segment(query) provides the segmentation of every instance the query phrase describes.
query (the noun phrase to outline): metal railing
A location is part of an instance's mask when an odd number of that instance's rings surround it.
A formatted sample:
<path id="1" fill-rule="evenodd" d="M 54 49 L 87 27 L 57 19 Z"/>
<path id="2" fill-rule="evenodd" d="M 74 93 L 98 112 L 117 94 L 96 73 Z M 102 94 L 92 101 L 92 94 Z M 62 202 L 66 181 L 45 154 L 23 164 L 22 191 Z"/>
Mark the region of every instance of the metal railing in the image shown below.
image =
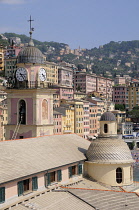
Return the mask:
<path id="1" fill-rule="evenodd" d="M 6 87 L 8 89 L 29 89 L 44 88 L 53 88 L 53 84 L 51 83 L 45 82 L 47 81 L 42 82 L 36 81 L 10 81 L 8 82 L 7 80 Z"/>

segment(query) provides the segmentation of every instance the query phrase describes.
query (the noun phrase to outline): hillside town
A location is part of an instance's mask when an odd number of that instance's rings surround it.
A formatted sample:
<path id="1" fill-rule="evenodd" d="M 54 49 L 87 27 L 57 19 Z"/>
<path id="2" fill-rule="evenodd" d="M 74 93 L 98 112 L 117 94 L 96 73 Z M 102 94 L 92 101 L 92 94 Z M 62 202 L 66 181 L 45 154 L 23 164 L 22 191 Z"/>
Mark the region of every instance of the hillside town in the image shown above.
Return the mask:
<path id="1" fill-rule="evenodd" d="M 139 81 L 127 74 L 118 75 L 114 78 L 105 77 L 104 75 L 95 73 L 73 63 L 63 61 L 55 62 L 49 61 L 47 55 L 42 53 L 35 45 L 32 36 L 34 30 L 31 26 L 31 15 L 30 20 L 29 42 L 25 44 L 17 37 L 10 38 L 10 45 L 6 47 L 0 45 L 0 155 L 0 164 L 1 168 L 0 173 L 0 210 L 23 210 L 27 209 L 42 210 L 46 209 L 53 210 L 58 209 L 62 210 L 79 209 L 109 210 L 138 209 L 139 201 L 139 184 L 136 180 L 134 165 L 138 164 L 139 132 L 139 126 L 138 122 L 139 116 Z M 67 52 L 60 51 L 61 55 L 68 53 L 70 49 L 67 48 Z M 3 34 L 2 36 L 3 40 L 7 39 Z M 79 57 L 81 52 L 79 49 Z"/>
<path id="2" fill-rule="evenodd" d="M 107 111 L 111 111 L 116 117 L 118 125 L 117 132 L 124 136 L 130 134 L 132 137 L 135 130 L 137 134 L 137 123 L 134 123 L 129 114 L 126 114 L 135 107 L 139 105 L 139 82 L 138 80 L 127 75 L 116 75 L 115 79 L 112 79 L 104 77 L 91 72 L 86 72 L 86 69 L 78 69 L 75 65 L 63 61 L 56 63 L 47 61 L 47 57 L 38 50 L 38 52 L 44 61 L 39 64 L 39 68 L 43 69 L 46 78 L 43 78 L 39 75 L 33 76 L 36 66 L 35 62 L 29 67 L 25 65 L 26 60 L 20 60 L 22 50 L 27 44 L 22 44 L 20 38 L 16 37 L 13 37 L 9 39 L 10 45 L 5 49 L 2 45 L 0 48 L 0 68 L 1 72 L 4 76 L 0 78 L 1 85 L 0 92 L 0 140 L 2 141 L 12 139 L 26 138 L 45 135 L 56 134 L 70 134 L 75 133 L 84 138 L 90 140 L 95 139 L 98 135 L 100 130 L 99 125 L 99 121 L 102 114 Z M 20 115 L 19 111 L 21 105 L 17 105 L 16 110 L 10 109 L 8 101 L 12 104 L 12 100 L 21 100 L 21 99 L 25 93 L 25 89 L 29 91 L 34 89 L 33 81 L 39 83 L 37 88 L 41 91 L 45 87 L 51 99 L 50 105 L 47 100 L 44 100 L 42 104 L 42 109 L 47 109 L 47 122 L 43 120 L 43 116 L 41 116 L 42 120 L 39 124 L 40 128 L 36 132 L 32 126 L 37 123 L 32 121 L 34 120 L 29 118 L 28 113 L 24 113 L 26 119 L 19 123 Z M 17 76 L 18 67 L 22 72 L 21 67 L 25 69 L 25 79 Z M 12 99 L 8 97 L 10 91 L 17 89 L 21 91 L 21 96 L 16 97 L 17 91 L 12 95 Z M 28 126 L 31 132 L 24 132 L 22 126 L 24 127 Z M 29 52 L 27 55 L 25 59 L 29 59 Z M 28 73 L 28 68 L 30 68 L 31 74 Z M 5 131 L 10 128 L 10 133 Z M 2 36 L 3 40 L 8 38 Z M 122 105 L 122 109 L 117 106 Z M 34 110 L 33 111 L 38 112 L 38 110 Z M 12 107 L 15 103 L 14 101 Z"/>

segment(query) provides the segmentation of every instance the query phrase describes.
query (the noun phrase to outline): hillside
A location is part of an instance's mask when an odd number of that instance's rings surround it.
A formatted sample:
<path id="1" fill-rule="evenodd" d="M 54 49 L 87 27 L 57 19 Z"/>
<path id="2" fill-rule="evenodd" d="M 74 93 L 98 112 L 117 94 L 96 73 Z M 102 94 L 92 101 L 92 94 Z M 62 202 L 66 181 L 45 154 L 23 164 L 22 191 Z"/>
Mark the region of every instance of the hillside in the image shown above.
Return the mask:
<path id="1" fill-rule="evenodd" d="M 109 43 L 99 47 L 100 48 L 84 49 L 77 49 L 75 54 L 72 49 L 71 51 L 67 44 L 54 42 L 42 42 L 34 39 L 34 43 L 36 47 L 37 47 L 46 55 L 47 59 L 47 60 L 57 62 L 62 60 L 67 62 L 72 63 L 78 66 L 79 70 L 82 68 L 86 68 L 87 71 L 96 73 L 97 74 L 102 74 L 103 76 L 114 77 L 118 74 L 128 74 L 133 77 L 139 77 L 139 42 L 138 40 L 117 42 L 112 41 Z M 21 35 L 13 33 L 4 33 L 3 35 L 9 39 L 11 37 L 18 37 L 20 38 L 22 43 L 28 43 L 29 39 L 30 38 L 25 35 Z M 8 42 L 4 40 L 0 39 L 0 44 L 3 43 L 1 44 L 7 45 Z"/>

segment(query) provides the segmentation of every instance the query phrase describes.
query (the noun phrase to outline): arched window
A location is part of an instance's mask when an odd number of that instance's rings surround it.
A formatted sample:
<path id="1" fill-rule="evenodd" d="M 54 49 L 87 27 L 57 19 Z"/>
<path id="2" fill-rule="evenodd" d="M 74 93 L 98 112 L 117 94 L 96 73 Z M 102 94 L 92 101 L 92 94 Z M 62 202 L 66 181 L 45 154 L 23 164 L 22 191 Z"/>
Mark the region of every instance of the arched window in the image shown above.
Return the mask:
<path id="1" fill-rule="evenodd" d="M 116 181 L 117 183 L 121 183 L 122 181 L 122 169 L 120 167 L 116 169 Z"/>
<path id="2" fill-rule="evenodd" d="M 108 125 L 106 124 L 104 124 L 104 133 L 108 133 Z"/>
<path id="3" fill-rule="evenodd" d="M 133 169 L 131 165 L 130 170 L 130 179 L 132 182 L 133 176 L 132 178 L 133 174 Z"/>
<path id="4" fill-rule="evenodd" d="M 19 103 L 19 123 L 22 124 L 26 124 L 26 104 L 24 100 L 20 100 Z"/>
<path id="5" fill-rule="evenodd" d="M 42 103 L 42 118 L 43 120 L 48 119 L 48 104 L 47 100 L 44 99 Z"/>

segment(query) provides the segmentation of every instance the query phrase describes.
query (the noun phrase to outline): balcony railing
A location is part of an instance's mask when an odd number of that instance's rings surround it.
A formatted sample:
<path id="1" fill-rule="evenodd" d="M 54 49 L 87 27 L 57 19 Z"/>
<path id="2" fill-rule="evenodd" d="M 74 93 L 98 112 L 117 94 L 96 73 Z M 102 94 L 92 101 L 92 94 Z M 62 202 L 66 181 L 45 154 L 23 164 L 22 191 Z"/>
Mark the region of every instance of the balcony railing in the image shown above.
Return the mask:
<path id="1" fill-rule="evenodd" d="M 29 89 L 44 88 L 53 88 L 53 84 L 51 83 L 45 82 L 47 81 L 42 82 L 36 81 L 7 81 L 5 85 L 7 89 Z"/>

